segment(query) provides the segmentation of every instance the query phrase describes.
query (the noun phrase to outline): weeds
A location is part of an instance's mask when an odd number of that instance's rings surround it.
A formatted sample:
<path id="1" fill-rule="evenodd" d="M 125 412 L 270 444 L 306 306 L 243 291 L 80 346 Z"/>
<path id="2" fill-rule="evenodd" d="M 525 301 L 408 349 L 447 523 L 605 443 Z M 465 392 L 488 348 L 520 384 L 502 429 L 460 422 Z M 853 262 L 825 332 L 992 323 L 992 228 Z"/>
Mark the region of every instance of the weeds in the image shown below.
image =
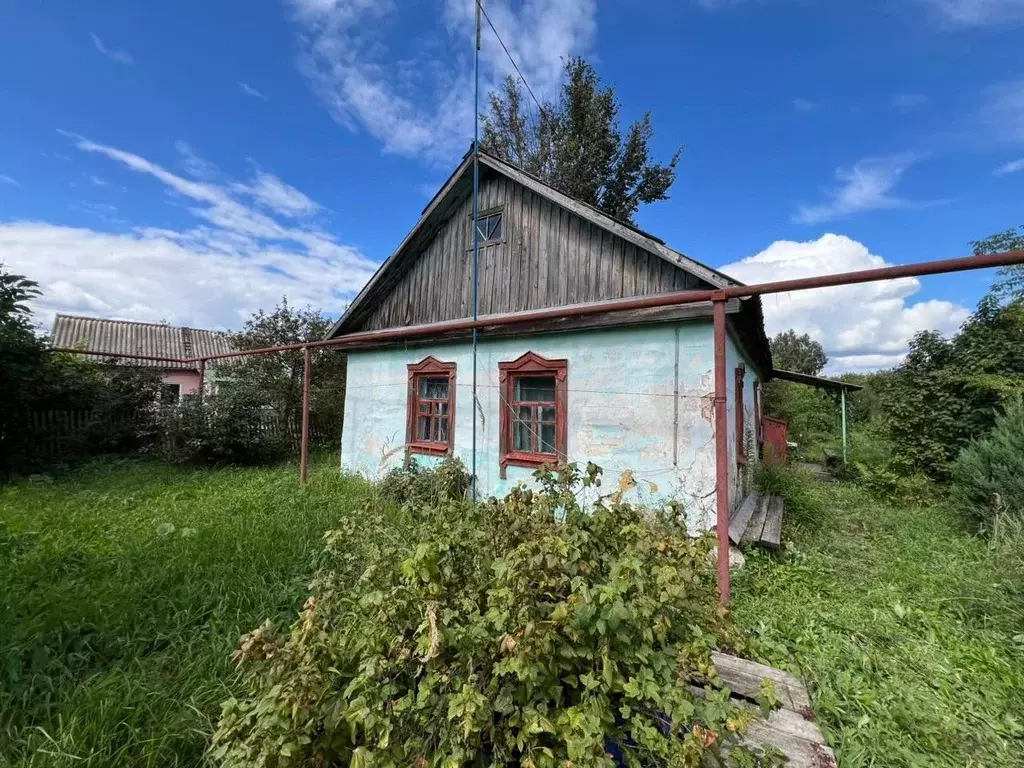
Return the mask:
<path id="1" fill-rule="evenodd" d="M 331 473 L 314 474 L 308 487 L 298 485 L 294 466 L 254 470 L 183 471 L 157 464 L 95 464 L 51 483 L 0 488 L 0 661 L 0 765 L 51 766 L 192 766 L 200 763 L 222 701 L 236 682 L 229 658 L 241 634 L 268 617 L 288 618 L 298 609 L 313 571 L 312 558 L 322 547 L 322 535 L 369 494 L 366 485 Z"/>
<path id="2" fill-rule="evenodd" d="M 795 539 L 779 557 L 751 556 L 735 581 L 735 619 L 747 632 L 748 648 L 760 661 L 793 670 L 808 682 L 818 721 L 844 768 L 866 766 L 982 766 L 996 768 L 1021 765 L 1021 740 L 1024 736 L 1024 569 L 1020 568 L 1024 537 L 1007 525 L 998 546 L 965 534 L 956 513 L 944 505 L 920 506 L 872 502 L 856 484 L 837 484 L 817 491 L 832 513 L 827 528 L 791 530 Z"/>
<path id="3" fill-rule="evenodd" d="M 785 521 L 787 526 L 792 525 L 812 529 L 819 527 L 827 515 L 820 488 L 810 473 L 791 466 L 783 466 L 763 463 L 756 466 L 755 483 L 760 493 L 781 496 L 785 502 Z"/>

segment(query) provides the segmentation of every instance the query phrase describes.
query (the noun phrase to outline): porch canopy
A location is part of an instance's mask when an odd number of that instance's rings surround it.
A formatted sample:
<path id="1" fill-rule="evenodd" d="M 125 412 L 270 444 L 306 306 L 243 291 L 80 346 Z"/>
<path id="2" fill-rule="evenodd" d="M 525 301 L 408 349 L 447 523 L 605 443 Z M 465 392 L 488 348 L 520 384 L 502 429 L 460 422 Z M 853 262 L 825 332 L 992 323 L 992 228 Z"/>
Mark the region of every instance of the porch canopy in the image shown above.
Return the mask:
<path id="1" fill-rule="evenodd" d="M 865 389 L 862 385 L 795 372 L 777 369 L 773 369 L 772 378 L 812 386 L 829 392 L 838 396 L 840 403 L 843 460 L 846 464 L 848 450 L 846 398 L 848 393 Z"/>

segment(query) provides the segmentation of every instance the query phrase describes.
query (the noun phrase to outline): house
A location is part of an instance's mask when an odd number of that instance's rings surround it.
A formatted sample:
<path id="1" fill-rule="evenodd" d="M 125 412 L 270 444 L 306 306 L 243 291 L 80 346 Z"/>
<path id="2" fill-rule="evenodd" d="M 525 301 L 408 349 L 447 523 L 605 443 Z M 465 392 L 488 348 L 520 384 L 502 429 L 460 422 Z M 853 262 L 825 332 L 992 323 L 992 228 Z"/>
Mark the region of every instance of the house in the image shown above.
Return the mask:
<path id="1" fill-rule="evenodd" d="M 102 318 L 57 314 L 51 335 L 54 348 L 79 349 L 83 351 L 116 355 L 136 355 L 182 359 L 237 351 L 228 334 L 221 332 L 160 324 L 106 319 Z M 163 377 L 161 401 L 166 404 L 177 403 L 182 396 L 197 394 L 200 386 L 200 375 L 197 364 L 147 360 L 123 360 L 127 363 L 160 369 Z"/>
<path id="2" fill-rule="evenodd" d="M 349 352 L 342 452 L 342 468 L 377 478 L 410 456 L 427 463 L 452 454 L 470 465 L 476 414 L 476 484 L 481 495 L 501 495 L 520 481 L 529 483 L 537 466 L 563 459 L 603 466 L 606 487 L 630 469 L 643 503 L 682 502 L 691 526 L 703 530 L 713 524 L 715 508 L 713 333 L 711 302 L 643 309 L 615 307 L 615 300 L 679 291 L 698 291 L 737 285 L 737 281 L 666 246 L 662 240 L 616 220 L 488 154 L 480 154 L 478 291 L 480 319 L 495 318 L 494 325 L 480 330 L 477 355 L 478 403 L 471 403 L 473 362 L 471 332 L 445 332 L 398 342 L 365 344 Z M 393 254 L 381 266 L 329 333 L 329 338 L 359 332 L 429 324 L 472 317 L 472 156 L 467 155 Z M 730 503 L 737 503 L 758 453 L 761 384 L 772 372 L 759 298 L 727 302 L 729 394 Z M 504 325 L 499 317 L 526 311 L 610 302 L 608 312 L 583 317 L 541 320 L 525 325 Z"/>

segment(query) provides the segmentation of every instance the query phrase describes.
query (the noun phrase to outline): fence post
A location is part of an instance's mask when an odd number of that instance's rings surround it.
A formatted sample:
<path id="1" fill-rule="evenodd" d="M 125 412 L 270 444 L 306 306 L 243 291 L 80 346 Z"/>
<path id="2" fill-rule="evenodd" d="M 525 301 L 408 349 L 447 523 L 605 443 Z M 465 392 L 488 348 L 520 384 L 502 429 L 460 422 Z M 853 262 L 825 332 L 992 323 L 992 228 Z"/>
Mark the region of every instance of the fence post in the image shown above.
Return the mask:
<path id="1" fill-rule="evenodd" d="M 303 391 L 301 423 L 300 468 L 300 482 L 306 483 L 308 476 L 308 457 L 309 435 L 311 359 L 311 350 L 307 345 L 304 349 L 304 364 Z"/>

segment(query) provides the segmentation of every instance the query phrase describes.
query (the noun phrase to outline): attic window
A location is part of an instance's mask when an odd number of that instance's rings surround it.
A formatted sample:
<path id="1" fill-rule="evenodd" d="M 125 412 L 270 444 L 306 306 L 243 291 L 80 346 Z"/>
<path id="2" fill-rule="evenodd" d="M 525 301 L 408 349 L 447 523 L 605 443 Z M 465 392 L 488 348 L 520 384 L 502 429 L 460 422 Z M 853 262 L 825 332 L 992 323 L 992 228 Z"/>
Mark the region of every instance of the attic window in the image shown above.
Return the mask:
<path id="1" fill-rule="evenodd" d="M 483 243 L 485 242 L 501 240 L 503 237 L 503 212 L 500 210 L 484 211 L 478 214 L 478 220 L 479 242 Z"/>

